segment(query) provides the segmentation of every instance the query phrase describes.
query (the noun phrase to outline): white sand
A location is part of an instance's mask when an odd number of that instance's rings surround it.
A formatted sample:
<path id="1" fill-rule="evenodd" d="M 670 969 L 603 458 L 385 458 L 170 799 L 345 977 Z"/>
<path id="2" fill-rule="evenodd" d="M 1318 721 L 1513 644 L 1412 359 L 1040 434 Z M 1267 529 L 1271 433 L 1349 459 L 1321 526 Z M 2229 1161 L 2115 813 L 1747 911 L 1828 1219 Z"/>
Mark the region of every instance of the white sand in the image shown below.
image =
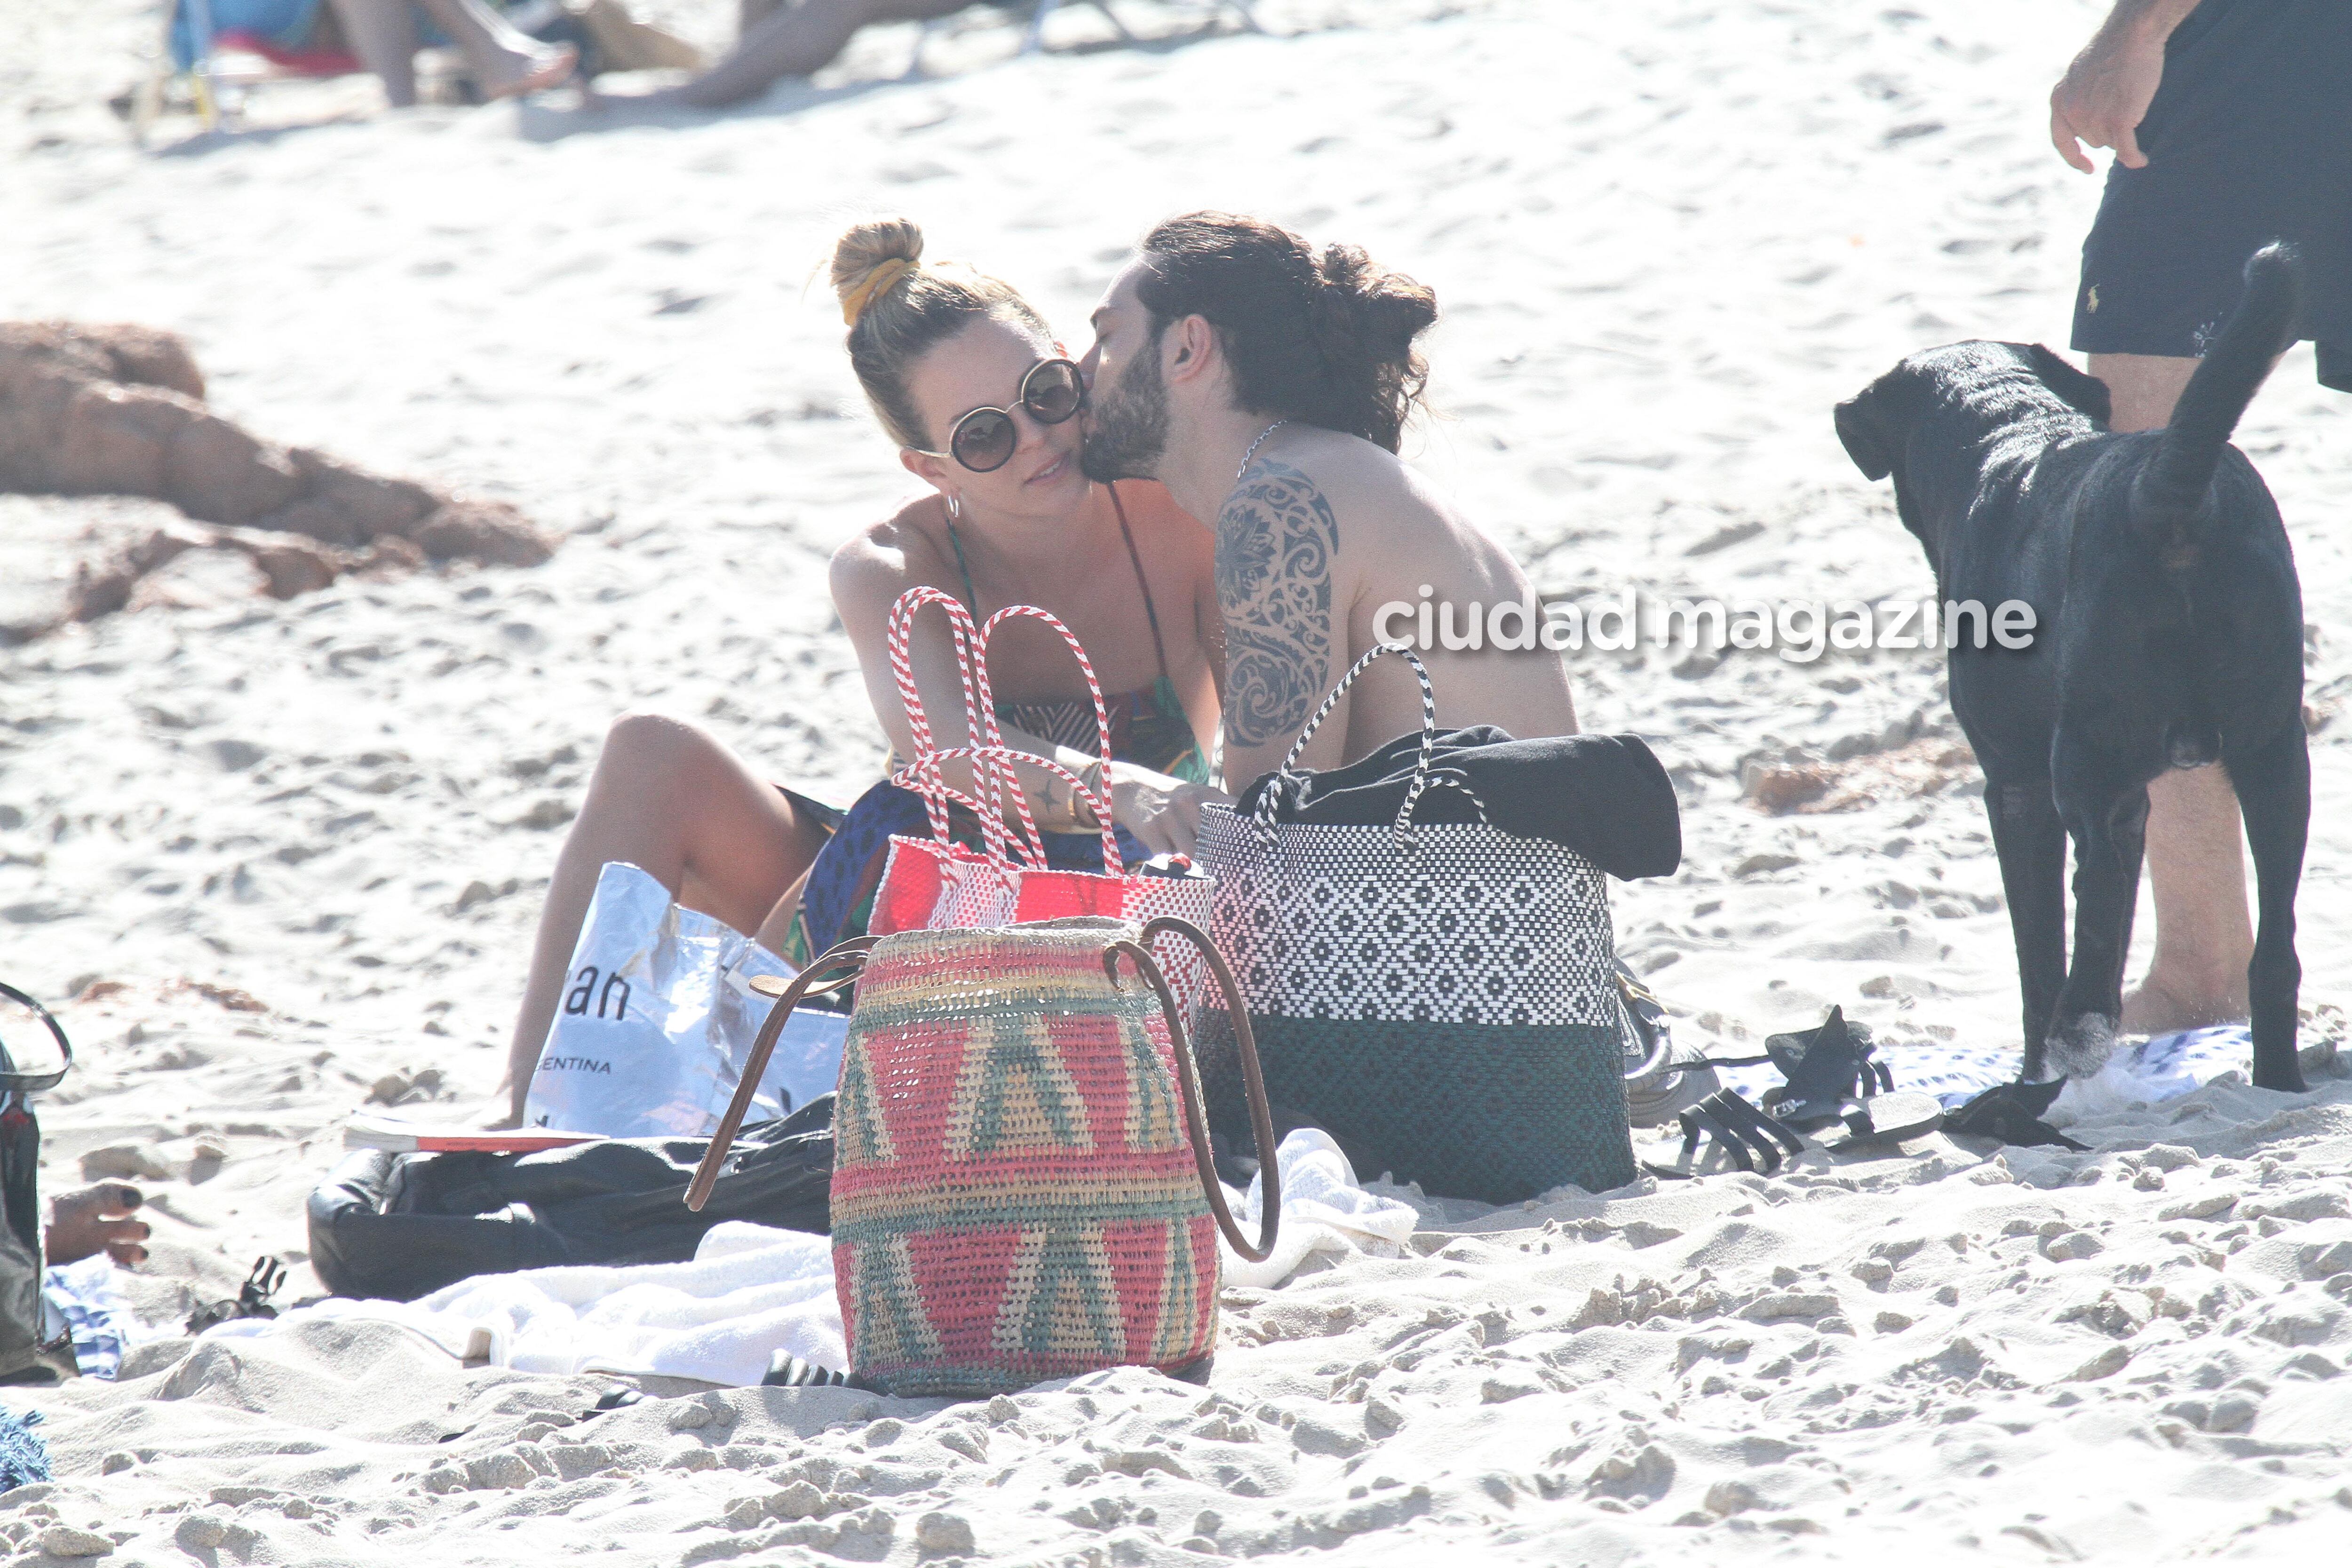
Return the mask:
<path id="1" fill-rule="evenodd" d="M 868 38 L 836 73 L 729 118 L 596 127 L 551 104 L 373 117 L 353 84 L 277 94 L 263 119 L 354 112 L 353 121 L 134 153 L 100 107 L 154 26 L 136 0 L 22 0 L 0 90 L 0 316 L 134 320 L 189 333 L 224 410 L 265 432 L 517 503 L 572 537 L 550 566 L 345 585 L 282 605 L 194 556 L 148 607 L 0 658 L 0 906 L 10 979 L 54 996 L 105 978 L 125 989 L 68 1012 L 84 1066 L 45 1106 L 53 1189 L 97 1149 L 159 1171 L 142 1309 L 166 1322 L 268 1250 L 301 1264 L 300 1196 L 337 1156 L 336 1121 L 375 1091 L 470 1113 L 495 1081 L 539 889 L 605 723 L 640 704 L 701 719 L 780 776 L 845 796 L 868 780 L 880 747 L 817 568 L 906 482 L 861 411 L 823 294 L 803 289 L 845 215 L 887 206 L 1026 287 L 1072 337 L 1129 243 L 1155 216 L 1215 203 L 1353 241 L 1435 285 L 1447 314 L 1431 346 L 1445 419 L 1412 437 L 1419 459 L 1525 552 L 1545 590 L 1882 598 L 1929 590 L 1918 552 L 1835 444 L 1828 409 L 1910 349 L 1969 335 L 2064 342 L 2077 242 L 2097 195 L 2046 148 L 2040 106 L 2094 7 L 2011 0 L 1898 10 L 1765 5 L 1265 4 L 1297 36 L 1004 61 L 1001 29 L 944 48 L 958 74 L 899 84 L 908 29 Z M 2177 1107 L 2077 1126 L 2095 1155 L 1981 1157 L 1936 1140 L 1898 1159 L 1500 1213 L 1418 1238 L 1423 1254 L 1233 1294 L 1213 1392 L 1129 1373 L 949 1413 L 838 1392 L 712 1394 L 572 1424 L 606 1382 L 469 1372 L 386 1329 L 213 1348 L 139 1378 L 6 1399 L 44 1408 L 63 1482 L 0 1500 L 0 1534 L 30 1548 L 58 1522 L 113 1537 L 116 1563 L 896 1561 L 1145 1563 L 1285 1552 L 1351 1563 L 1750 1561 L 2330 1560 L 2351 1531 L 2352 1085 L 2330 1077 L 2300 1100 L 2221 1084 Z M 1620 940 L 1704 1040 L 1811 1022 L 1841 1000 L 1891 1038 L 2015 1042 L 2015 982 L 1995 868 L 1967 770 L 1930 766 L 1951 730 L 1933 656 L 1734 657 L 1708 674 L 1654 650 L 1576 662 L 1587 724 L 1651 735 L 1685 792 L 1685 871 L 1620 894 Z M 2291 357 L 2241 432 L 2280 498 L 2300 552 L 2320 706 L 2345 691 L 2342 403 L 2312 386 L 2307 350 Z M 2343 1000 L 2343 722 L 2315 736 L 2317 804 L 2302 913 L 2307 1006 Z M 0 497 L 0 569 L 16 603 L 163 508 Z M 1876 751 L 1927 739 L 1853 781 L 1964 775 L 1845 811 L 1771 818 L 1739 802 L 1743 762 Z M 235 1011 L 189 984 L 247 991 L 267 1010 Z M 713 37 L 715 6 L 672 5 Z M 1121 0 L 1165 31 L 1179 11 Z"/>

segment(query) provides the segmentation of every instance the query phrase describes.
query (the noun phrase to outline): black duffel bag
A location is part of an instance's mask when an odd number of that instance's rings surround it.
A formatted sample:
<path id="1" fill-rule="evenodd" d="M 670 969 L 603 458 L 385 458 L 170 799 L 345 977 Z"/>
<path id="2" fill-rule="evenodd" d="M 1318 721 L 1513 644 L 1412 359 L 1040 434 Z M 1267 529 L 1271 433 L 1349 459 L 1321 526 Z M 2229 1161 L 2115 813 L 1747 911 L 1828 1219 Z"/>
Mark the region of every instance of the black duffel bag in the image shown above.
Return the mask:
<path id="1" fill-rule="evenodd" d="M 688 1261 L 711 1226 L 730 1220 L 828 1234 L 834 1097 L 827 1093 L 782 1119 L 742 1130 L 709 1201 L 698 1214 L 685 1206 L 685 1191 L 709 1144 L 702 1139 L 611 1140 L 524 1154 L 359 1152 L 347 1159 L 308 1200 L 311 1266 L 335 1296 L 411 1300 L 472 1276 L 554 1266 L 640 1264 Z"/>

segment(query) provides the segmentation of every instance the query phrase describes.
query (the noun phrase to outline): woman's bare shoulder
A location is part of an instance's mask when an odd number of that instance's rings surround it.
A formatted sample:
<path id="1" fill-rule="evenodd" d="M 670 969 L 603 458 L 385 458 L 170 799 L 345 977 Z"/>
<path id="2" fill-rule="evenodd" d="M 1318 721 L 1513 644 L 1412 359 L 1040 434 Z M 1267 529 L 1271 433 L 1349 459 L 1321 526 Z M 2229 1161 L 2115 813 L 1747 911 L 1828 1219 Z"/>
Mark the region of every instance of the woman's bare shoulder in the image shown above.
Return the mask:
<path id="1" fill-rule="evenodd" d="M 866 610 L 879 615 L 908 587 L 942 582 L 948 564 L 929 523 L 939 510 L 935 497 L 911 500 L 892 515 L 864 527 L 836 550 L 830 563 L 829 582 L 836 607 L 847 618 Z"/>

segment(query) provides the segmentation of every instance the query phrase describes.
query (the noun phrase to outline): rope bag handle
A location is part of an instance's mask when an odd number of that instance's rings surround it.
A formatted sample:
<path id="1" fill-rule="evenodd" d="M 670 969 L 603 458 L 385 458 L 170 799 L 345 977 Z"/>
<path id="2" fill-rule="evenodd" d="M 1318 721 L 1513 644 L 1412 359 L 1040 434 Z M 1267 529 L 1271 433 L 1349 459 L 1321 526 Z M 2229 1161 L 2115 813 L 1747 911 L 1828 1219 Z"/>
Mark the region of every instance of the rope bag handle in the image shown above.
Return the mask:
<path id="1" fill-rule="evenodd" d="M 1294 794 L 1302 782 L 1292 771 L 1313 736 L 1358 678 L 1377 659 L 1386 654 L 1400 654 L 1411 667 L 1420 687 L 1422 698 L 1422 731 L 1413 777 L 1394 820 L 1393 829 L 1400 854 L 1416 847 L 1412 815 L 1423 794 L 1432 786 L 1451 788 L 1469 795 L 1484 823 L 1487 809 L 1465 780 L 1432 773 L 1437 728 L 1433 688 L 1423 661 L 1408 645 L 1394 642 L 1374 645 L 1339 679 L 1311 717 L 1260 795 L 1252 816 L 1258 828 L 1271 834 L 1279 798 Z"/>

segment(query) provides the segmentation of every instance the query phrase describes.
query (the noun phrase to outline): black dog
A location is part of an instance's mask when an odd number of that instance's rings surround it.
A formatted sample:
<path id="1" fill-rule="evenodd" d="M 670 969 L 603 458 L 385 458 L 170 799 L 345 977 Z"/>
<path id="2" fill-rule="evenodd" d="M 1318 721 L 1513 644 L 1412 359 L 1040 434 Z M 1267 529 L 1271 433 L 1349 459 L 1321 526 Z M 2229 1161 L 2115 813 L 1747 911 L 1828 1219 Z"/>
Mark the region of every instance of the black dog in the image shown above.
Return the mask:
<path id="1" fill-rule="evenodd" d="M 2167 429 L 2110 434 L 2108 389 L 2042 346 L 1973 341 L 1915 354 L 1835 411 L 1843 447 L 1868 479 L 1894 476 L 1900 518 L 1924 545 L 1945 601 L 2030 604 L 2038 630 L 2024 651 L 1985 646 L 1976 621 L 1946 617 L 1949 699 L 1987 775 L 1986 799 L 2011 918 L 2023 998 L 2025 1080 L 2095 1074 L 2113 1048 L 2143 850 L 2149 781 L 2168 769 L 2223 763 L 2236 789 L 2259 879 L 2259 935 L 2249 972 L 2256 1085 L 2300 1091 L 2294 904 L 2309 828 L 2309 766 L 2302 713 L 2304 617 L 2289 543 L 2272 495 L 2229 436 L 2293 331 L 2299 274 L 2293 254 L 2273 245 L 2248 262 L 2245 299 L 2190 379 Z M 2065 845 L 2074 841 L 2075 931 L 2070 968 L 2065 945 Z"/>

